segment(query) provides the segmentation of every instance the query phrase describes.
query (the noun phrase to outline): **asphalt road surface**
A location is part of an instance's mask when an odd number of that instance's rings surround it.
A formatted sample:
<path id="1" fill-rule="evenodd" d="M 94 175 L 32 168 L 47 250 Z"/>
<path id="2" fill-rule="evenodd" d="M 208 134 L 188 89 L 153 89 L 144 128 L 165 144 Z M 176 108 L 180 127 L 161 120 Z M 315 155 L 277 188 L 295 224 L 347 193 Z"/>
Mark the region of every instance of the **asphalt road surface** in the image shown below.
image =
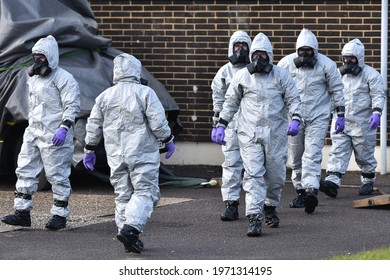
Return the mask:
<path id="1" fill-rule="evenodd" d="M 341 188 L 336 199 L 329 198 L 323 193 L 319 193 L 319 205 L 314 213 L 308 216 L 303 209 L 289 209 L 289 203 L 296 195 L 291 182 L 287 181 L 283 191 L 281 205 L 277 208 L 281 221 L 279 228 L 268 228 L 263 225 L 263 236 L 255 238 L 246 237 L 247 220 L 244 212 L 245 206 L 244 193 L 242 193 L 239 209 L 240 219 L 232 222 L 222 222 L 219 217 L 224 208 L 219 187 L 178 187 L 161 189 L 163 203 L 155 209 L 141 237 L 146 249 L 140 254 L 126 253 L 123 246 L 116 238 L 117 229 L 114 222 L 113 193 L 111 186 L 84 174 L 72 177 L 74 202 L 71 206 L 81 213 L 89 211 L 78 210 L 87 201 L 102 213 L 86 216 L 65 229 L 55 232 L 46 230 L 40 225 L 35 224 L 29 229 L 23 229 L 7 226 L 0 232 L 0 260 L 129 260 L 133 259 L 150 260 L 322 260 L 338 255 L 349 254 L 377 248 L 390 247 L 390 206 L 360 208 L 352 208 L 352 201 L 364 198 L 358 195 L 356 187 Z M 188 166 L 184 167 L 170 167 L 176 176 L 204 178 L 208 180 L 221 175 L 220 167 L 210 166 Z M 6 178 L 0 178 L 0 197 L 12 196 L 14 190 L 13 181 Z M 390 193 L 389 175 L 378 175 L 376 186 L 386 193 Z M 345 177 L 343 184 L 348 186 L 359 185 L 359 173 L 350 172 Z M 7 207 L 1 214 L 12 209 L 12 199 L 8 199 L 2 207 Z M 38 198 L 52 200 L 49 191 Z M 34 204 L 38 209 L 41 201 L 34 199 Z M 41 212 L 32 213 L 39 217 Z"/>

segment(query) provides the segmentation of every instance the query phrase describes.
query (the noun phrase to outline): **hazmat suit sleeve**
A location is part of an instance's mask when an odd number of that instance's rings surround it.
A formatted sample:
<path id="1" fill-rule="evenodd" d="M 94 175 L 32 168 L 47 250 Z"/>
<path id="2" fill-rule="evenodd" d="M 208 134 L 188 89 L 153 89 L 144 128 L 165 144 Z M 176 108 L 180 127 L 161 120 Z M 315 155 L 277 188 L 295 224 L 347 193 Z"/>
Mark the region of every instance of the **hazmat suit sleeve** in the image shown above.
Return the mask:
<path id="1" fill-rule="evenodd" d="M 280 75 L 280 83 L 283 84 L 284 89 L 285 87 L 284 100 L 289 112 L 289 117 L 293 119 L 295 119 L 301 122 L 301 114 L 302 116 L 301 107 L 301 101 L 299 93 L 294 80 L 292 78 L 290 74 L 284 69 L 280 69 L 281 74 Z"/>
<path id="2" fill-rule="evenodd" d="M 369 94 L 371 98 L 371 107 L 374 111 L 374 109 L 382 111 L 385 104 L 385 89 L 382 77 L 381 76 L 376 70 L 370 67 L 370 71 L 368 71 L 368 74 L 366 78 L 368 83 L 369 89 Z M 364 66 L 367 67 L 367 65 Z"/>
<path id="3" fill-rule="evenodd" d="M 325 65 L 324 63 L 326 82 L 328 86 L 328 91 L 332 98 L 332 105 L 333 109 L 340 110 L 345 107 L 345 103 L 343 89 L 343 85 L 339 71 L 338 71 L 336 63 L 330 60 L 329 59 Z"/>
<path id="4" fill-rule="evenodd" d="M 77 82 L 71 74 L 67 72 L 63 72 L 69 77 L 64 77 L 63 79 L 59 79 L 57 86 L 60 92 L 63 109 L 64 109 L 62 117 L 62 123 L 69 120 L 73 125 L 75 122 L 75 120 L 78 115 L 80 111 L 80 93 L 79 86 Z"/>
<path id="5" fill-rule="evenodd" d="M 226 93 L 225 97 L 225 101 L 223 104 L 223 108 L 220 114 L 220 120 L 219 122 L 225 126 L 227 126 L 229 122 L 231 122 L 234 116 L 239 109 L 240 104 L 243 96 L 243 88 L 241 84 L 240 83 L 240 78 L 243 71 L 247 71 L 246 67 L 237 72 L 237 76 L 236 74 L 231 81 Z"/>
<path id="6" fill-rule="evenodd" d="M 101 107 L 101 100 L 98 96 L 98 98 L 96 98 L 96 102 L 92 109 L 86 125 L 86 135 L 85 139 L 86 147 L 87 150 L 95 150 L 100 141 L 102 137 L 103 131 L 103 113 Z"/>
<path id="7" fill-rule="evenodd" d="M 219 69 L 219 70 L 215 76 L 211 84 L 212 93 L 213 105 L 213 109 L 215 113 L 218 113 L 222 111 L 223 104 L 225 100 L 225 96 L 228 86 L 225 79 L 224 74 L 224 69 L 226 65 Z"/>
<path id="8" fill-rule="evenodd" d="M 172 137 L 170 128 L 165 116 L 164 109 L 156 94 L 152 88 L 145 86 L 140 86 L 143 87 L 143 91 L 146 95 L 146 98 L 141 99 L 143 103 L 144 111 L 147 118 L 148 124 L 153 134 L 159 139 L 164 142 L 168 142 Z"/>

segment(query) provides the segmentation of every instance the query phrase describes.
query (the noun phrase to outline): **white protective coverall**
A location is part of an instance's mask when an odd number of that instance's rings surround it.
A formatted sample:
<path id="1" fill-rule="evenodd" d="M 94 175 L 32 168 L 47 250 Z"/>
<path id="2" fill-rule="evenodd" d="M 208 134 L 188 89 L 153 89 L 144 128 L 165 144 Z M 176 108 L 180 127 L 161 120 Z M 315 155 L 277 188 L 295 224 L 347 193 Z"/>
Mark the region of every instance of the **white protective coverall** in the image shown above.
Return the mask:
<path id="1" fill-rule="evenodd" d="M 370 129 L 369 119 L 374 111 L 382 112 L 386 100 L 385 93 L 385 88 L 382 77 L 375 69 L 364 63 L 364 46 L 359 39 L 353 39 L 344 46 L 342 52 L 342 56 L 355 56 L 358 60 L 358 64 L 362 69 L 358 75 L 346 74 L 342 76 L 342 81 L 344 85 L 345 106 L 345 128 L 342 134 L 331 133 L 332 145 L 327 166 L 327 173 L 331 173 L 324 179 L 331 181 L 339 186 L 341 183 L 341 178 L 333 173 L 335 172 L 344 175 L 348 167 L 351 155 L 353 150 L 355 156 L 356 162 L 362 173 L 361 180 L 363 185 L 375 181 L 375 171 L 377 164 L 374 154 L 376 142 L 376 129 Z M 335 115 L 332 122 L 335 123 Z"/>
<path id="2" fill-rule="evenodd" d="M 287 153 L 287 137 L 288 115 L 300 116 L 300 99 L 296 86 L 289 73 L 283 68 L 274 65 L 270 73 L 255 73 L 251 75 L 247 68 L 238 71 L 232 79 L 226 95 L 226 99 L 223 105 L 223 109 L 220 114 L 220 118 L 230 123 L 237 112 L 237 131 L 241 155 L 245 171 L 243 182 L 243 188 L 246 193 L 246 216 L 257 214 L 263 215 L 264 202 L 270 206 L 279 206 L 282 189 L 285 182 Z M 265 34 L 259 33 L 253 40 L 250 51 L 250 59 L 255 51 L 266 51 L 271 65 L 273 56 L 271 43 Z M 265 201 L 268 188 L 268 192 L 267 201 Z"/>
<path id="3" fill-rule="evenodd" d="M 73 125 L 80 110 L 80 93 L 78 83 L 70 73 L 59 67 L 59 51 L 57 41 L 51 35 L 41 39 L 32 47 L 32 54 L 44 54 L 52 71 L 48 76 L 34 75 L 28 79 L 29 101 L 29 124 L 24 133 L 23 142 L 18 159 L 16 173 L 17 177 L 16 192 L 31 195 L 37 191 L 39 173 L 44 169 L 47 179 L 52 186 L 54 200 L 67 202 L 71 192 L 69 177 L 71 170 L 71 162 L 74 148 L 73 141 Z M 65 143 L 61 146 L 56 146 L 51 142 L 56 130 L 66 121 L 72 124 L 67 133 Z M 14 206 L 16 210 L 32 210 L 32 201 L 21 197 L 15 197 Z M 68 218 L 69 212 L 69 207 L 59 207 L 54 204 L 50 214 Z"/>
<path id="4" fill-rule="evenodd" d="M 225 139 L 226 145 L 221 145 L 225 160 L 222 165 L 223 170 L 222 175 L 222 183 L 221 192 L 223 201 L 239 201 L 242 183 L 242 175 L 243 165 L 239 149 L 235 120 L 233 120 L 227 127 L 225 131 Z M 213 111 L 218 114 L 222 111 L 222 107 L 225 100 L 225 95 L 231 80 L 235 73 L 246 66 L 246 64 L 238 63 L 234 65 L 230 62 L 228 62 L 219 69 L 211 84 L 213 103 Z M 235 43 L 244 42 L 248 44 L 248 50 L 250 49 L 252 40 L 246 32 L 241 30 L 233 33 L 229 41 L 228 54 L 229 58 L 233 53 L 233 48 Z"/>
<path id="5" fill-rule="evenodd" d="M 301 123 L 299 134 L 294 137 L 288 137 L 289 159 L 289 164 L 292 169 L 292 181 L 296 190 L 319 189 L 319 182 L 321 174 L 322 148 L 323 148 L 328 127 L 332 108 L 336 108 L 339 112 L 344 111 L 344 105 L 343 85 L 335 62 L 334 62 L 324 55 L 318 52 L 318 42 L 315 35 L 309 30 L 304 28 L 300 33 L 297 39 L 296 46 L 296 52 L 288 55 L 280 60 L 278 66 L 282 67 L 288 70 L 295 81 L 301 98 L 303 123 Z M 298 57 L 298 49 L 305 46 L 310 47 L 314 50 L 314 57 L 318 60 L 313 68 L 307 66 L 298 68 L 294 64 L 294 58 Z"/>
<path id="6" fill-rule="evenodd" d="M 155 92 L 149 87 L 141 84 L 141 73 L 142 67 L 140 61 L 130 54 L 122 53 L 114 59 L 113 79 L 114 85 L 104 91 L 97 97 L 86 126 L 86 146 L 97 146 L 103 135 L 108 164 L 111 170 L 110 181 L 114 188 L 116 208 L 115 219 L 119 233 L 125 224 L 129 225 L 142 232 L 153 211 L 153 207 L 157 204 L 160 198 L 160 192 L 158 184 L 160 157 L 158 139 L 163 141 L 172 137 L 170 128 L 166 119 L 164 109 Z"/>

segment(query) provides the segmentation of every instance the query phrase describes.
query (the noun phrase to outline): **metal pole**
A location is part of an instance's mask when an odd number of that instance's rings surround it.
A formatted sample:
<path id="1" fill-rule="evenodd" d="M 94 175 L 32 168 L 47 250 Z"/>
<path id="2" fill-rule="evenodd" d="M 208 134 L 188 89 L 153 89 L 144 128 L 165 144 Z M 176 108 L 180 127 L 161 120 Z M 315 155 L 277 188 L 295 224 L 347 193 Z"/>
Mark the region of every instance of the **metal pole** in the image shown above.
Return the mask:
<path id="1" fill-rule="evenodd" d="M 380 135 L 380 153 L 381 157 L 380 162 L 380 174 L 387 174 L 387 136 L 386 138 L 387 132 L 387 95 L 388 91 L 387 84 L 387 69 L 388 47 L 387 43 L 388 41 L 388 0 L 382 0 L 381 26 L 381 73 L 385 87 L 386 91 L 386 101 L 383 110 L 381 118 Z"/>

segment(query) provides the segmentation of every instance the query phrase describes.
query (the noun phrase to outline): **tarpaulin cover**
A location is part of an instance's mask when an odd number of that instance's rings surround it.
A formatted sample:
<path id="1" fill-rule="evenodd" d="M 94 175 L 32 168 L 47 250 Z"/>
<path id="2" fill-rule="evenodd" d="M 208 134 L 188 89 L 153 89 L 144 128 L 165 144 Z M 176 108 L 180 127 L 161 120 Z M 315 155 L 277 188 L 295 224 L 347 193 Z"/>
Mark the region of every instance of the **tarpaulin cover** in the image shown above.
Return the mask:
<path id="1" fill-rule="evenodd" d="M 81 110 L 80 117 L 75 130 L 75 137 L 83 142 L 85 133 L 84 126 L 95 99 L 101 92 L 112 85 L 113 67 L 113 58 L 123 52 L 111 47 L 111 40 L 98 35 L 98 25 L 87 0 L 1 0 L 0 7 L 0 136 L 4 125 L 5 118 L 7 114 L 7 121 L 18 122 L 26 120 L 28 116 L 27 67 L 32 64 L 31 48 L 41 38 L 52 34 L 59 44 L 60 56 L 59 66 L 72 73 L 79 84 L 81 92 Z M 155 90 L 166 112 L 174 133 L 178 133 L 181 129 L 178 116 L 180 110 L 177 104 L 162 84 L 143 67 L 142 78 L 148 81 L 148 85 Z M 80 156 L 76 161 L 81 160 Z"/>

